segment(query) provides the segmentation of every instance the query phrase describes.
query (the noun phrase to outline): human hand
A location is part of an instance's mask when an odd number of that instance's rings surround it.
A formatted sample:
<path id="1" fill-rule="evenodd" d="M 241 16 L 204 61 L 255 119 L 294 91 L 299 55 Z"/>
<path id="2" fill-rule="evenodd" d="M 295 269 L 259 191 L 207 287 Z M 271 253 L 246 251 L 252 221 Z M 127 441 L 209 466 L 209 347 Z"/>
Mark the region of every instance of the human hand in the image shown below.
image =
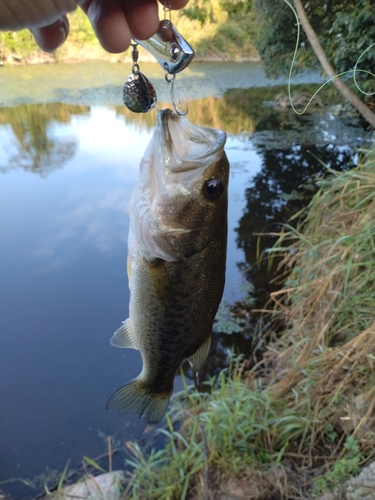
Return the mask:
<path id="1" fill-rule="evenodd" d="M 47 52 L 52 52 L 64 43 L 69 33 L 69 23 L 66 14 L 75 10 L 78 4 L 89 18 L 97 38 L 105 50 L 112 53 L 119 53 L 124 51 L 129 47 L 132 37 L 140 39 L 150 38 L 157 30 L 159 26 L 157 0 L 0 0 L 0 30 L 16 30 L 24 28 L 29 28 L 40 48 Z M 180 9 L 187 4 L 189 0 L 167 0 L 167 5 L 174 9 Z M 162 5 L 164 0 L 159 0 Z"/>

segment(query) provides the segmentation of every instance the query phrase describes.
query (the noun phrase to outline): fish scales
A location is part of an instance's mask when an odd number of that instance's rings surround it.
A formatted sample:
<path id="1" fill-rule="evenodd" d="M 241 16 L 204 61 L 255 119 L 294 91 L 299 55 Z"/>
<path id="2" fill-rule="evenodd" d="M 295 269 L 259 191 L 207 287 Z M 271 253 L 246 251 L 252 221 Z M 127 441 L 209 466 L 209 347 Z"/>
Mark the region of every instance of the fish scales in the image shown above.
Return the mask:
<path id="1" fill-rule="evenodd" d="M 128 263 L 130 293 L 129 317 L 110 340 L 117 347 L 137 348 L 141 353 L 143 364 L 142 372 L 138 377 L 115 392 L 107 402 L 107 408 L 130 415 L 143 416 L 148 424 L 156 424 L 163 417 L 173 390 L 174 379 L 182 362 L 188 358 L 195 375 L 198 375 L 207 357 L 211 339 L 213 322 L 222 296 L 225 279 L 227 228 L 227 194 L 229 166 L 224 150 L 226 136 L 223 131 L 191 125 L 185 117 L 180 117 L 165 109 L 159 111 L 155 131 L 140 166 L 140 174 L 131 199 Z"/>

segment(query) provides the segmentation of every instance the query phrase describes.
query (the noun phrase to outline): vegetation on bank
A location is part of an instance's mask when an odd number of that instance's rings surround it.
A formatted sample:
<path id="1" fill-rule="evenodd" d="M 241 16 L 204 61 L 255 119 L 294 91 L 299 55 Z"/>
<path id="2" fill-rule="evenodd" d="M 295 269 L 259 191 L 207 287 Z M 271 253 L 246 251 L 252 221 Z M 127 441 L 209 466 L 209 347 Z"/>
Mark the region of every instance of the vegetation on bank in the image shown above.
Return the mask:
<path id="1" fill-rule="evenodd" d="M 284 331 L 270 342 L 261 361 L 256 361 L 251 370 L 244 373 L 248 361 L 232 360 L 229 370 L 207 381 L 207 392 L 200 393 L 190 386 L 176 398 L 167 419 L 169 429 L 158 431 L 166 435 L 165 449 L 146 453 L 134 443 L 127 443 L 133 457 L 127 461 L 134 469 L 126 489 L 127 498 L 148 499 L 227 498 L 236 491 L 237 498 L 272 499 L 313 497 L 340 484 L 351 475 L 356 475 L 375 454 L 375 419 L 374 415 L 375 387 L 375 285 L 374 281 L 375 251 L 375 150 L 366 153 L 358 167 L 339 173 L 331 171 L 310 204 L 303 222 L 296 229 L 286 227 L 279 241 L 269 253 L 271 257 L 283 255 L 283 269 L 290 273 L 282 290 L 271 295 L 275 308 L 268 316 L 268 325 L 281 318 L 285 325 Z"/>

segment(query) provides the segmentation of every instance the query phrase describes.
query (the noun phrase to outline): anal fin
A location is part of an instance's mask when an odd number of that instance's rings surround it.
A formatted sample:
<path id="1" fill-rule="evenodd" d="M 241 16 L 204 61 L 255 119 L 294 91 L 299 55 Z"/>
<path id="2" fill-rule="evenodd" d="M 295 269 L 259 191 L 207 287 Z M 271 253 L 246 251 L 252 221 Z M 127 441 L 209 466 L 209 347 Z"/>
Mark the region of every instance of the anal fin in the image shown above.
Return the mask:
<path id="1" fill-rule="evenodd" d="M 211 336 L 209 336 L 207 340 L 203 343 L 193 355 L 188 358 L 188 361 L 192 369 L 195 379 L 197 379 L 203 367 L 208 355 L 210 349 L 211 343 Z"/>
<path id="2" fill-rule="evenodd" d="M 123 322 L 121 327 L 116 331 L 110 341 L 111 345 L 121 348 L 130 348 L 137 349 L 131 334 L 129 319 L 128 319 Z"/>

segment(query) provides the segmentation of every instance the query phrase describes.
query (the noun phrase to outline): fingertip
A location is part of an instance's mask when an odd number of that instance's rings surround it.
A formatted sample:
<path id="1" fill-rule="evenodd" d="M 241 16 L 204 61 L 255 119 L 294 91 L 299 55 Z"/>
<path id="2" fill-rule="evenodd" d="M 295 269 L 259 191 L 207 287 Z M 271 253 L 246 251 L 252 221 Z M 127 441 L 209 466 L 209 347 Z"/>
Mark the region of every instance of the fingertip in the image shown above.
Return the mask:
<path id="1" fill-rule="evenodd" d="M 125 51 L 130 46 L 131 40 L 131 36 L 129 28 L 125 18 L 117 16 L 113 13 L 109 13 L 105 16 L 99 18 L 95 27 L 94 28 L 99 41 L 102 46 L 107 52 L 114 53 L 120 53 Z"/>
<path id="2" fill-rule="evenodd" d="M 157 2 L 154 0 L 140 0 L 137 2 L 129 2 L 124 4 L 124 11 L 132 36 L 139 39 L 144 40 L 149 38 L 155 34 L 159 27 L 159 19 Z"/>
<path id="3" fill-rule="evenodd" d="M 117 3 L 112 2 L 108 0 L 104 6 L 101 2 L 94 0 L 89 6 L 86 11 L 96 35 L 101 45 L 107 52 L 114 53 L 120 53 L 125 51 L 130 46 L 131 38 L 130 30 L 126 19 L 124 13 Z"/>

